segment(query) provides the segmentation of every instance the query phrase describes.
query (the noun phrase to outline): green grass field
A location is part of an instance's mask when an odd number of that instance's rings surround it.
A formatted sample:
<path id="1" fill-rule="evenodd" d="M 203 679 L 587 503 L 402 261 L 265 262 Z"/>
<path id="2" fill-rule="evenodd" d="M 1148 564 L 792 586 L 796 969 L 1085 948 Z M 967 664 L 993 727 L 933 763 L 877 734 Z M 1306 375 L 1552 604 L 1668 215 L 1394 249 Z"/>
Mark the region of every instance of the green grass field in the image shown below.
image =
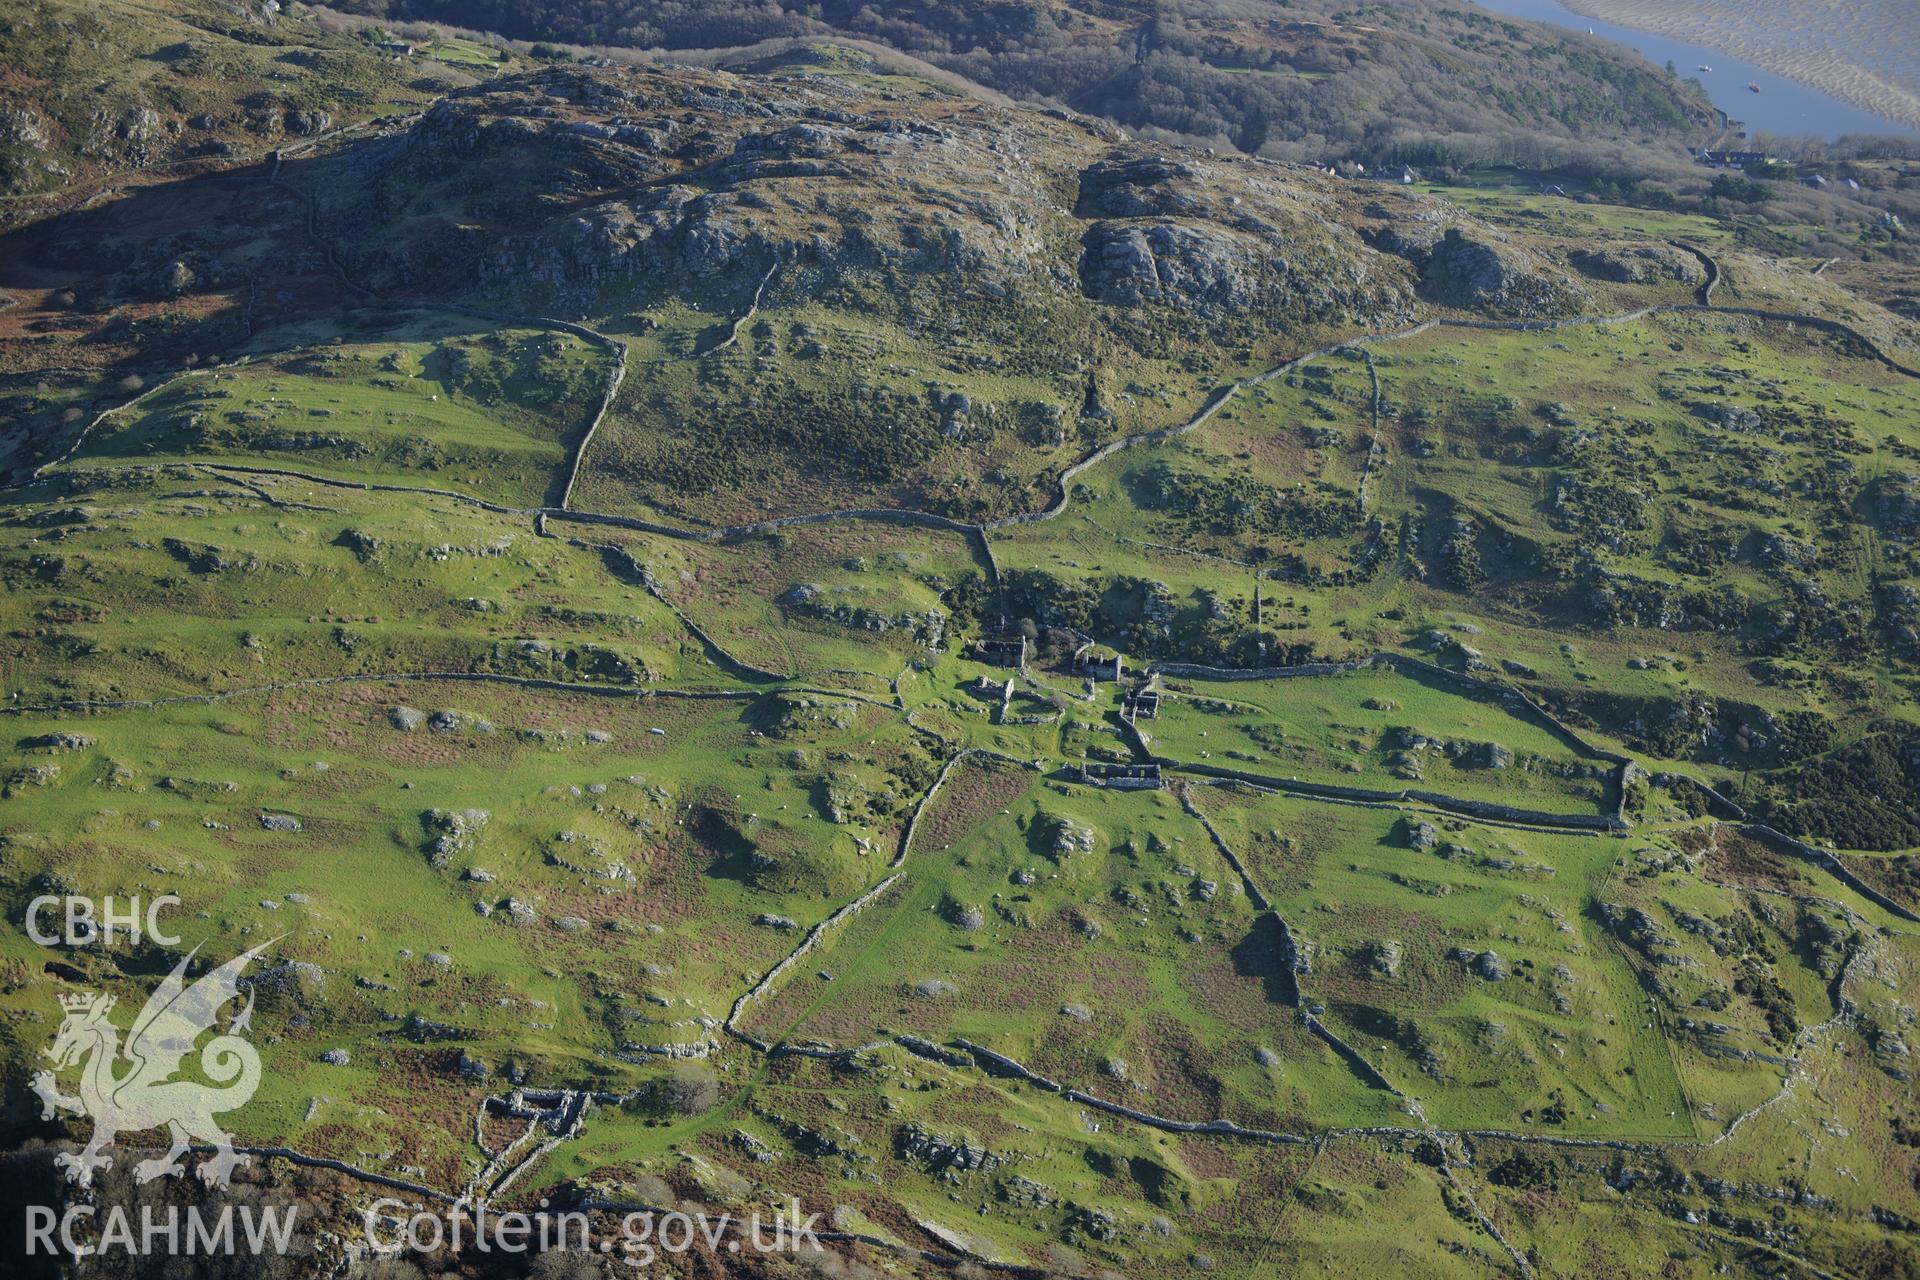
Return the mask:
<path id="1" fill-rule="evenodd" d="M 606 356 L 571 334 L 526 330 L 478 330 L 452 317 L 428 317 L 397 329 L 389 341 L 310 348 L 186 376 L 98 426 L 84 442 L 78 458 L 153 463 L 204 459 L 239 460 L 365 482 L 449 488 L 508 505 L 535 506 L 557 501 L 556 480 L 600 403 Z"/>
<path id="2" fill-rule="evenodd" d="M 73 214 L 101 278 L 69 247 L 9 286 L 0 451 L 18 481 L 0 524 L 0 895 L 16 920 L 37 895 L 179 894 L 182 942 L 222 957 L 273 939 L 253 997 L 265 1081 L 235 1134 L 458 1195 L 524 1127 L 532 1156 L 498 1204 L 673 1203 L 742 1209 L 796 1196 L 863 1238 L 847 1273 L 962 1274 L 985 1262 L 1068 1276 L 1908 1274 L 1919 1118 L 1911 1083 L 1920 742 L 1920 389 L 1855 343 L 1805 325 L 1688 310 L 1554 330 L 1441 326 L 1402 340 L 1372 336 L 1257 383 L 1247 380 L 1344 332 L 1323 309 L 1100 301 L 1084 223 L 1115 163 L 1158 149 L 1058 115 L 1020 136 L 1086 161 L 1054 172 L 968 132 L 991 110 L 844 50 L 746 54 L 819 128 L 775 135 L 741 73 L 697 73 L 704 97 L 608 96 L 608 125 L 523 145 L 534 120 L 576 124 L 594 94 L 556 67 L 511 82 L 469 121 L 288 157 L 280 185 L 244 168 L 201 186 L 155 182 Z M 1835 317 L 1890 345 L 1902 323 L 1716 219 L 1611 206 L 1493 173 L 1407 194 L 1181 152 L 1223 175 L 1221 227 L 1285 226 L 1289 277 L 1400 322 L 1453 311 L 1392 254 L 1328 258 L 1374 202 L 1408 198 L 1567 277 L 1591 316 L 1695 298 L 1681 239 L 1716 255 L 1719 302 Z M 465 83 L 528 65 L 464 37 L 377 62 L 291 17 L 241 50 L 213 36 L 101 91 L 154 93 L 209 57 L 243 82 L 294 35 L 349 66 L 352 102 L 303 96 L 309 61 L 272 92 L 350 122 L 424 101 L 415 77 Z M 124 1023 L 174 959 L 162 946 L 47 954 L 14 929 L 0 934 L 0 1065 L 27 1079 L 71 989 L 111 991 Z M 1026 200 L 921 184 L 897 155 L 925 136 Z M 594 1094 L 575 1134 L 486 1109 L 519 1086 Z M 613 349 L 547 322 L 484 323 L 464 304 L 578 319 L 625 350 L 624 381 L 595 433 Z M 1103 446 L 1183 425 L 1230 385 L 1236 393 L 1195 429 L 1119 450 L 1070 479 L 1056 519 L 996 524 L 1055 503 L 1063 471 Z M 1051 264 L 962 289 L 983 234 Z M 838 258 L 826 182 L 859 207 L 871 244 Z M 20 1140 L 72 1138 L 18 1090 L 2 1114 Z M 349 1222 L 366 1186 L 315 1171 L 303 1187 Z M 1163 786 L 1098 787 L 1084 766 L 1154 761 Z M 656 256 L 695 239 L 726 269 L 660 272 Z M 1100 220 L 1185 225 L 1200 206 L 1171 200 Z M 974 642 L 1011 633 L 1029 642 L 1024 668 L 990 664 Z M 1084 647 L 1125 656 L 1126 681 L 1091 680 L 1074 662 Z M 1640 280 L 1607 279 L 1582 249 L 1656 265 Z M 659 88 L 663 73 L 606 70 L 586 82 Z M 851 515 L 869 508 L 945 516 L 948 527 Z M 1126 694 L 1152 687 L 1158 715 L 1125 721 Z M 1755 823 L 1842 851 L 1829 865 Z M 242 228 L 225 247 L 195 239 L 201 221 Z M 348 235 L 377 206 L 378 242 Z"/>
<path id="3" fill-rule="evenodd" d="M 1466 798 L 1554 812 L 1595 813 L 1605 810 L 1608 763 L 1585 757 L 1545 726 L 1493 703 L 1466 697 L 1438 684 L 1381 667 L 1343 675 L 1257 683 L 1169 680 L 1158 718 L 1140 727 L 1154 755 L 1279 778 L 1387 791 L 1418 788 Z"/>

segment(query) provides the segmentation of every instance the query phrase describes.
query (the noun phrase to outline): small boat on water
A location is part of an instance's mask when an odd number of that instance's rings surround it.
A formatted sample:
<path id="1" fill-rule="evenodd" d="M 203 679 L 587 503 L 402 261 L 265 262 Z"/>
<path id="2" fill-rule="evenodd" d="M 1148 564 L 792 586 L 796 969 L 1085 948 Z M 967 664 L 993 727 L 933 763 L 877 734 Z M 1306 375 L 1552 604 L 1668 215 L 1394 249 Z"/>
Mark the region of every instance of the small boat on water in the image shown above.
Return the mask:
<path id="1" fill-rule="evenodd" d="M 1712 72 L 1712 67 L 1707 64 L 1700 64 L 1697 69 L 1701 72 Z"/>
<path id="2" fill-rule="evenodd" d="M 1756 82 L 1749 82 L 1747 87 L 1750 92 L 1757 94 L 1761 93 L 1761 86 Z"/>

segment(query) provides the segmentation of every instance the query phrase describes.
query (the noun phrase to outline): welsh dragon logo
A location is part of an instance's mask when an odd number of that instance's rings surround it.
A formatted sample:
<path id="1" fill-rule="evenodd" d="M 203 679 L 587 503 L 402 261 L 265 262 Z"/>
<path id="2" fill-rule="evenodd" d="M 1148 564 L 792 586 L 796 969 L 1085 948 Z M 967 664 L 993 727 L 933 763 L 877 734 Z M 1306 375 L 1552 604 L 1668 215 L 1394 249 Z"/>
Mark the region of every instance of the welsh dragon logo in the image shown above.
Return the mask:
<path id="1" fill-rule="evenodd" d="M 199 1168 L 199 1177 L 211 1187 L 228 1187 L 234 1169 L 249 1160 L 234 1150 L 231 1137 L 214 1119 L 215 1114 L 234 1110 L 249 1102 L 262 1078 L 258 1051 L 242 1037 L 251 1022 L 252 994 L 224 1032 L 216 1034 L 201 1048 L 197 1065 L 210 1084 L 174 1078 L 203 1035 L 211 1031 L 222 1008 L 240 995 L 240 977 L 271 942 L 240 955 L 188 985 L 185 972 L 198 948 L 182 959 L 146 1002 L 125 1039 L 107 1017 L 116 999 L 104 993 L 65 993 L 59 998 L 66 1015 L 47 1053 L 56 1067 L 36 1074 L 31 1086 L 42 1101 L 44 1120 L 64 1111 L 93 1119 L 92 1138 L 83 1151 L 56 1158 L 71 1182 L 90 1186 L 94 1173 L 113 1164 L 103 1152 L 121 1134 L 167 1129 L 172 1145 L 163 1157 L 139 1161 L 134 1170 L 139 1183 L 185 1172 L 184 1157 L 193 1142 L 213 1146 L 215 1154 Z M 60 1093 L 55 1075 L 84 1061 L 77 1097 Z"/>

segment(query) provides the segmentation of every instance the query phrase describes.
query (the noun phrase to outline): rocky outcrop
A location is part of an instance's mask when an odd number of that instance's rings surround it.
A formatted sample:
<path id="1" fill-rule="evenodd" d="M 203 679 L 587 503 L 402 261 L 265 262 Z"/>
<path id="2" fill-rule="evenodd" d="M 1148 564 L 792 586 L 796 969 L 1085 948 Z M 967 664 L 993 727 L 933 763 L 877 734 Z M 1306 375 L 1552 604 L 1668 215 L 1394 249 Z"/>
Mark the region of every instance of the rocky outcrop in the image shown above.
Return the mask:
<path id="1" fill-rule="evenodd" d="M 1129 305 L 1151 302 L 1181 301 L 1203 308 L 1243 311 L 1252 309 L 1262 294 L 1266 269 L 1258 246 L 1235 234 L 1219 229 L 1172 222 L 1130 223 L 1101 222 L 1086 233 L 1079 270 L 1083 290 L 1093 299 Z"/>
<path id="2" fill-rule="evenodd" d="M 376 290 L 543 293 L 554 307 L 602 299 L 608 286 L 675 287 L 689 277 L 746 288 L 781 263 L 780 292 L 827 296 L 848 285 L 903 292 L 905 276 L 960 292 L 1057 306 L 1062 289 L 1120 307 L 1165 306 L 1213 320 L 1253 315 L 1383 328 L 1412 319 L 1413 278 L 1403 263 L 1368 251 L 1342 216 L 1343 189 L 1310 172 L 1182 152 L 1176 159 L 1116 148 L 1111 136 L 1064 117 L 1000 107 L 922 116 L 916 100 L 879 93 L 855 112 L 847 95 L 814 86 L 681 70 L 671 73 L 553 68 L 449 95 L 404 132 L 343 154 L 320 191 L 322 225 L 341 246 L 349 273 Z M 1061 190 L 1078 192 L 1064 209 Z"/>
<path id="3" fill-rule="evenodd" d="M 1075 214 L 1092 221 L 1082 234 L 1078 275 L 1083 293 L 1096 300 L 1122 306 L 1165 305 L 1210 318 L 1250 314 L 1375 325 L 1400 324 L 1411 318 L 1412 284 L 1401 264 L 1370 255 L 1346 228 L 1335 202 L 1296 173 L 1283 174 L 1210 158 L 1122 155 L 1101 160 L 1080 171 Z"/>
<path id="4" fill-rule="evenodd" d="M 1202 209 L 1205 202 L 1198 192 L 1200 175 L 1192 165 L 1159 157 L 1105 159 L 1081 172 L 1076 214 L 1091 218 L 1122 218 L 1190 215 Z"/>
<path id="5" fill-rule="evenodd" d="M 1513 319 L 1537 319 L 1569 315 L 1579 310 L 1586 300 L 1585 290 L 1571 278 L 1534 255 L 1485 229 L 1449 225 L 1443 210 L 1432 208 L 1403 214 L 1375 204 L 1367 212 L 1390 219 L 1383 225 L 1374 225 L 1363 233 L 1372 247 L 1405 259 L 1419 270 L 1419 296 L 1440 305 L 1481 311 Z"/>
<path id="6" fill-rule="evenodd" d="M 1590 278 L 1618 283 L 1645 284 L 1672 280 L 1692 286 L 1700 285 L 1706 278 L 1704 269 L 1694 256 L 1665 246 L 1648 246 L 1632 249 L 1601 248 L 1575 250 L 1569 256 L 1569 262 L 1574 268 Z"/>
<path id="7" fill-rule="evenodd" d="M 532 280 L 567 289 L 659 272 L 678 272 L 700 277 L 719 276 L 750 258 L 763 263 L 773 258 L 778 246 L 758 235 L 739 211 L 737 198 L 726 192 L 705 192 L 693 187 L 671 185 L 644 192 L 629 203 L 609 202 L 566 220 L 543 225 L 529 233 L 507 237 L 488 247 L 474 268 L 481 284 Z"/>
<path id="8" fill-rule="evenodd" d="M 959 1172 L 989 1172 L 1003 1163 L 1002 1158 L 983 1146 L 975 1145 L 967 1136 L 949 1137 L 931 1131 L 911 1122 L 895 1134 L 896 1154 L 950 1180 Z"/>
<path id="9" fill-rule="evenodd" d="M 1036 229 L 1046 203 L 1031 166 L 1007 167 L 996 158 L 1002 140 L 1043 148 L 1071 129 L 1025 112 L 961 125 L 847 111 L 843 95 L 727 76 L 600 73 L 558 69 L 500 81 L 441 101 L 401 137 L 369 147 L 355 163 L 357 183 L 330 193 L 331 219 L 362 219 L 411 234 L 352 247 L 354 271 L 413 289 L 513 285 L 578 301 L 611 282 L 762 276 L 773 261 L 805 260 L 822 286 L 867 273 L 903 270 L 965 272 L 972 278 L 1026 276 L 1045 246 Z M 423 213 L 440 234 L 412 235 Z"/>
<path id="10" fill-rule="evenodd" d="M 460 811 L 435 809 L 424 812 L 421 821 L 427 836 L 425 850 L 429 865 L 444 869 L 453 859 L 471 853 L 490 819 L 489 811 L 470 808 Z"/>
<path id="11" fill-rule="evenodd" d="M 332 126 L 333 118 L 328 112 L 317 110 L 304 110 L 290 109 L 283 114 L 283 127 L 288 134 L 298 136 L 314 136 L 325 132 Z"/>
<path id="12" fill-rule="evenodd" d="M 1574 311 L 1581 299 L 1578 289 L 1563 278 L 1555 279 L 1547 270 L 1532 263 L 1529 256 L 1471 237 L 1458 228 L 1450 228 L 1431 250 L 1421 268 L 1421 291 L 1431 299 L 1453 305 L 1487 309 L 1502 314 L 1526 318 L 1564 314 Z"/>

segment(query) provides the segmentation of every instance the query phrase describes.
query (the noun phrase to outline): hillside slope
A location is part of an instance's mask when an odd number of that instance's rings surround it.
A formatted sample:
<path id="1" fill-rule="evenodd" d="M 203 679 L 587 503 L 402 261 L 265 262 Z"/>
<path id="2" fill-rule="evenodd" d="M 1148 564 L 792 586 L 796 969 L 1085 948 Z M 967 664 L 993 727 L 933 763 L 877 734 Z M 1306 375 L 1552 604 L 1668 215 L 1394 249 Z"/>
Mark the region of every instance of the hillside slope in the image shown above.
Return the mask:
<path id="1" fill-rule="evenodd" d="M 262 0 L 40 0 L 1 11 L 0 15 L 0 195 L 45 192 L 86 177 L 260 153 L 275 145 L 307 141 L 338 127 L 391 111 L 411 109 L 473 77 L 385 58 L 357 40 L 326 32 L 314 21 Z"/>
<path id="2" fill-rule="evenodd" d="M 642 0 L 605 4 L 568 0 L 337 0 L 349 11 L 442 21 L 528 39 L 679 51 L 735 48 L 778 38 L 848 36 L 878 41 L 1016 96 L 1051 99 L 1135 128 L 1161 130 L 1249 152 L 1295 158 L 1380 157 L 1456 134 L 1449 145 L 1530 150 L 1542 135 L 1565 138 L 1673 136 L 1712 118 L 1700 94 L 1624 49 L 1539 24 L 1514 21 L 1434 0 L 1396 0 L 1354 8 L 1330 0 L 1152 3 L 1142 0 L 894 0 L 888 3 L 691 4 Z"/>
<path id="3" fill-rule="evenodd" d="M 230 1274 L 516 1279 L 642 1271 L 580 1252 L 366 1255 L 386 1200 L 584 1213 L 610 1255 L 638 1204 L 818 1214 L 833 1256 L 764 1260 L 713 1236 L 662 1275 L 1138 1276 L 1903 1274 L 1920 1208 L 1911 1044 L 1920 1025 L 1920 366 L 1895 319 L 1806 264 L 1747 253 L 1726 220 L 1542 193 L 1531 183 L 1433 188 L 1140 137 L 1098 117 L 979 102 L 835 46 L 755 55 L 756 71 L 545 66 L 246 161 L 108 179 L 0 232 L 0 902 L 176 893 L 181 943 L 52 950 L 0 928 L 0 1168 L 17 1201 L 78 1203 L 56 1162 L 100 1130 L 38 1106 L 27 1080 L 73 1089 L 80 1063 L 44 1054 L 93 990 L 129 1021 L 188 946 L 220 960 L 273 938 L 246 991 L 261 1087 L 222 1121 L 253 1155 L 234 1196 L 301 1209 L 289 1254 Z M 123 1132 L 88 1195 L 103 1210 L 233 1201 L 192 1177 L 135 1182 L 150 1135 Z M 192 1264 L 105 1257 L 103 1267 L 170 1280 Z"/>
<path id="4" fill-rule="evenodd" d="M 827 52 L 797 58 L 772 75 L 547 70 L 448 95 L 417 121 L 273 166 L 140 190 L 130 200 L 23 230 L 5 286 L 30 300 L 3 320 L 23 337 L 10 353 L 25 374 L 27 349 L 89 332 L 88 356 L 149 366 L 207 353 L 320 308 L 382 301 L 598 318 L 632 350 L 630 379 L 596 452 L 616 506 L 661 503 L 679 518 L 731 523 L 755 517 L 754 491 L 779 511 L 880 503 L 975 518 L 1038 506 L 1053 475 L 1082 451 L 1135 430 L 1173 427 L 1197 411 L 1222 380 L 1343 334 L 1404 326 L 1434 307 L 1517 319 L 1572 313 L 1594 292 L 1566 265 L 1452 207 L 1383 184 L 1338 182 L 1312 169 L 1148 147 L 1097 121 L 980 104 Z M 741 352 L 775 313 L 797 324 L 794 358 L 777 372 L 705 357 Z M 206 217 L 250 233 L 208 236 Z"/>

